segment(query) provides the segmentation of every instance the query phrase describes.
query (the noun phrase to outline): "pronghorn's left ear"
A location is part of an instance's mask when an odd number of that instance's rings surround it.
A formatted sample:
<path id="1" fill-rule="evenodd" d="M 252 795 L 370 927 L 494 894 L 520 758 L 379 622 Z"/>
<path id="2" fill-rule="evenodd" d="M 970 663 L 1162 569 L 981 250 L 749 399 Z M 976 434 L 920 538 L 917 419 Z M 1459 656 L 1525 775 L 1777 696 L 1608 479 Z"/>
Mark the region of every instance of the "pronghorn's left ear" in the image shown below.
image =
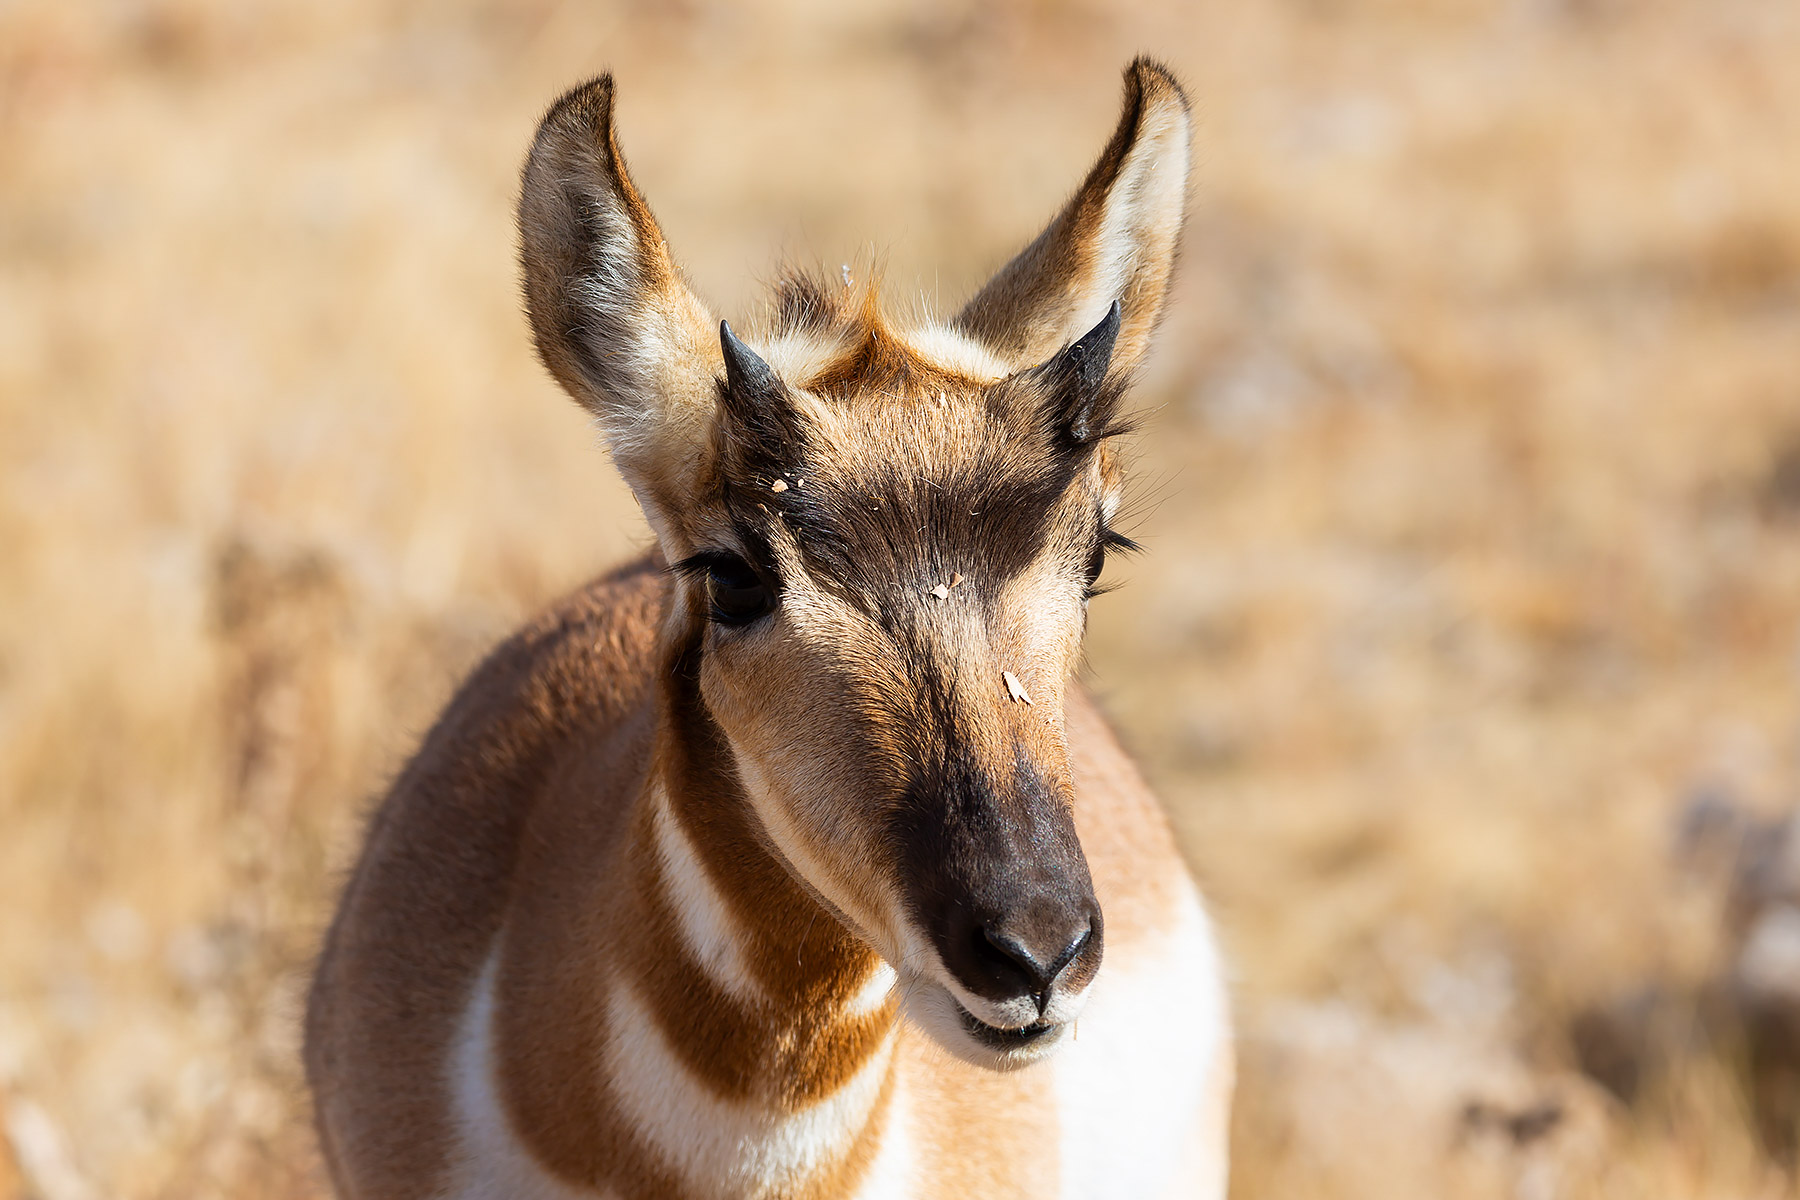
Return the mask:
<path id="1" fill-rule="evenodd" d="M 530 321 L 540 358 L 564 388 L 596 417 L 616 463 L 672 557 L 685 553 L 681 515 L 689 506 L 710 441 L 721 358 L 713 320 L 681 279 L 656 220 L 627 173 L 613 122 L 613 82 L 609 74 L 569 91 L 549 110 L 538 131 L 524 169 L 519 211 L 523 281 Z"/>
<path id="2" fill-rule="evenodd" d="M 1114 377 L 1127 377 L 1143 356 L 1163 305 L 1184 214 L 1189 163 L 1190 125 L 1187 98 L 1169 70 L 1142 56 L 1126 69 L 1123 113 L 1115 134 L 1077 192 L 1042 233 L 974 296 L 955 319 L 958 327 L 988 345 L 1016 368 L 1040 363 L 1102 321 L 1115 300 L 1120 307 L 1119 324 L 1110 362 Z"/>

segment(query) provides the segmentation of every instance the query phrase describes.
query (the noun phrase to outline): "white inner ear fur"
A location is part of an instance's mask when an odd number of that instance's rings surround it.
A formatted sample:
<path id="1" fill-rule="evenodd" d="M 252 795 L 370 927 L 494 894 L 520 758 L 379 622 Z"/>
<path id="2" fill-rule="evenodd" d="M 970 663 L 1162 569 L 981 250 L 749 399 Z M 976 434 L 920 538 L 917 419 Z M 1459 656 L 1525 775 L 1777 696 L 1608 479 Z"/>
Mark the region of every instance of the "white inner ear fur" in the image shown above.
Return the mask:
<path id="1" fill-rule="evenodd" d="M 649 469 L 655 477 L 690 445 L 702 445 L 715 409 L 711 383 L 723 366 L 718 348 L 699 341 L 714 325 L 706 308 L 681 285 L 641 301 L 608 276 L 596 273 L 584 277 L 576 289 L 585 307 L 604 323 L 598 327 L 610 336 L 593 350 L 606 356 L 613 371 L 613 392 L 596 405 L 600 427 L 621 468 Z M 615 246 L 595 256 L 601 264 L 616 258 Z"/>
<path id="2" fill-rule="evenodd" d="M 1185 206 L 1190 151 L 1188 126 L 1184 112 L 1174 104 L 1147 107 L 1142 131 L 1123 163 L 1104 204 L 1103 215 L 1095 240 L 1098 253 L 1092 273 L 1074 310 L 1063 340 L 1075 339 L 1100 322 L 1115 299 L 1123 300 L 1127 286 L 1142 265 L 1139 260 L 1145 254 L 1161 259 L 1169 255 Z"/>

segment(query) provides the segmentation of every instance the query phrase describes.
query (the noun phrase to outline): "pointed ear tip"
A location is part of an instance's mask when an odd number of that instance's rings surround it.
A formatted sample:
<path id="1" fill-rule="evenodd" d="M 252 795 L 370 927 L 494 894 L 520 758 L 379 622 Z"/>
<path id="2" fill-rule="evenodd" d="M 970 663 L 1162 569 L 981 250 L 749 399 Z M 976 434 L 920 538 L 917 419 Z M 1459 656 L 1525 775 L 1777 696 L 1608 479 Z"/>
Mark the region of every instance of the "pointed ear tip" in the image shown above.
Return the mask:
<path id="1" fill-rule="evenodd" d="M 1190 106 L 1186 92 L 1172 70 L 1161 62 L 1147 55 L 1139 55 L 1128 64 L 1125 72 L 1128 88 L 1136 90 L 1152 100 L 1173 100 L 1185 114 Z"/>
<path id="2" fill-rule="evenodd" d="M 602 132 L 611 125 L 614 96 L 614 76 L 607 72 L 571 87 L 552 103 L 540 123 L 538 138 L 539 143 L 547 134 L 568 130 L 572 125 L 585 133 Z"/>

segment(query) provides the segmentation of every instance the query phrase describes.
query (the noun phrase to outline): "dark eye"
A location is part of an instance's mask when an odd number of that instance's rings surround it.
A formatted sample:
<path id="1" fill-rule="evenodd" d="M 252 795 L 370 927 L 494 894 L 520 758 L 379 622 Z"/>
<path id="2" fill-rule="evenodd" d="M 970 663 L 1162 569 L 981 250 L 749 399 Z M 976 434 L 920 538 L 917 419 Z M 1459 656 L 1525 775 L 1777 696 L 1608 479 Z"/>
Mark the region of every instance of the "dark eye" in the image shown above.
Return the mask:
<path id="1" fill-rule="evenodd" d="M 1102 526 L 1085 568 L 1084 599 L 1090 599 L 1108 590 L 1097 586 L 1109 552 L 1131 553 L 1140 549 L 1140 545 L 1130 538 Z"/>
<path id="2" fill-rule="evenodd" d="M 730 626 L 745 625 L 767 614 L 774 606 L 774 596 L 771 589 L 746 561 L 734 554 L 723 553 L 709 558 L 705 565 L 708 595 L 711 603 L 711 617 L 717 623 Z"/>
<path id="3" fill-rule="evenodd" d="M 1093 593 L 1093 589 L 1104 569 L 1106 554 L 1106 547 L 1104 541 L 1097 541 L 1093 549 L 1085 568 L 1085 581 L 1090 597 Z"/>

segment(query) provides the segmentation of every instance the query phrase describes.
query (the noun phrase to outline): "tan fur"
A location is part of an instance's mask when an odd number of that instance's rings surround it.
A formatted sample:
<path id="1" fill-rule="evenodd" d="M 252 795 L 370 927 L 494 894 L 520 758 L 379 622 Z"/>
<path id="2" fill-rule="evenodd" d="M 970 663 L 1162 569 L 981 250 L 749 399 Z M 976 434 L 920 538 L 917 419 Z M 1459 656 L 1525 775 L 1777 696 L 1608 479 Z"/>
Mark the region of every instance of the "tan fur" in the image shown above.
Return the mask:
<path id="1" fill-rule="evenodd" d="M 326 943 L 309 1003 L 306 1052 L 322 1140 L 340 1196 L 397 1200 L 468 1194 L 489 1169 L 521 1170 L 556 1195 L 843 1197 L 908 1172 L 908 1196 L 1054 1194 L 1071 1138 L 1035 1058 L 955 1057 L 909 1016 L 920 995 L 938 996 L 893 835 L 921 763 L 951 758 L 1004 791 L 1025 762 L 1066 809 L 1105 918 L 1105 959 L 1078 959 L 1065 974 L 1078 993 L 1095 975 L 1153 986 L 1197 908 L 1165 817 L 1073 677 L 1086 617 L 1079 574 L 1121 486 L 1112 448 L 1060 444 L 1035 367 L 1117 297 L 1122 317 L 1111 388 L 1141 359 L 1168 279 L 1186 174 L 1186 102 L 1165 70 L 1141 60 L 1129 68 L 1121 126 L 1075 200 L 948 328 L 906 332 L 886 320 L 874 289 L 837 289 L 796 275 L 781 283 L 765 345 L 787 388 L 782 426 L 746 430 L 723 396 L 721 352 L 618 153 L 610 79 L 575 90 L 547 115 L 526 170 L 520 210 L 527 298 L 540 351 L 555 376 L 598 417 L 615 459 L 658 532 L 661 552 L 592 583 L 507 641 L 466 683 L 381 806 Z M 752 533 L 782 581 L 777 614 L 743 630 L 712 624 L 705 579 L 665 564 L 696 551 L 744 553 Z M 1222 1178 L 1230 1058 L 1215 1051 L 1196 1169 Z M 482 1138 L 510 1149 L 485 1166 Z M 1002 675 L 1020 679 L 1032 703 L 1013 697 Z M 899 990 L 871 993 L 893 966 Z"/>

